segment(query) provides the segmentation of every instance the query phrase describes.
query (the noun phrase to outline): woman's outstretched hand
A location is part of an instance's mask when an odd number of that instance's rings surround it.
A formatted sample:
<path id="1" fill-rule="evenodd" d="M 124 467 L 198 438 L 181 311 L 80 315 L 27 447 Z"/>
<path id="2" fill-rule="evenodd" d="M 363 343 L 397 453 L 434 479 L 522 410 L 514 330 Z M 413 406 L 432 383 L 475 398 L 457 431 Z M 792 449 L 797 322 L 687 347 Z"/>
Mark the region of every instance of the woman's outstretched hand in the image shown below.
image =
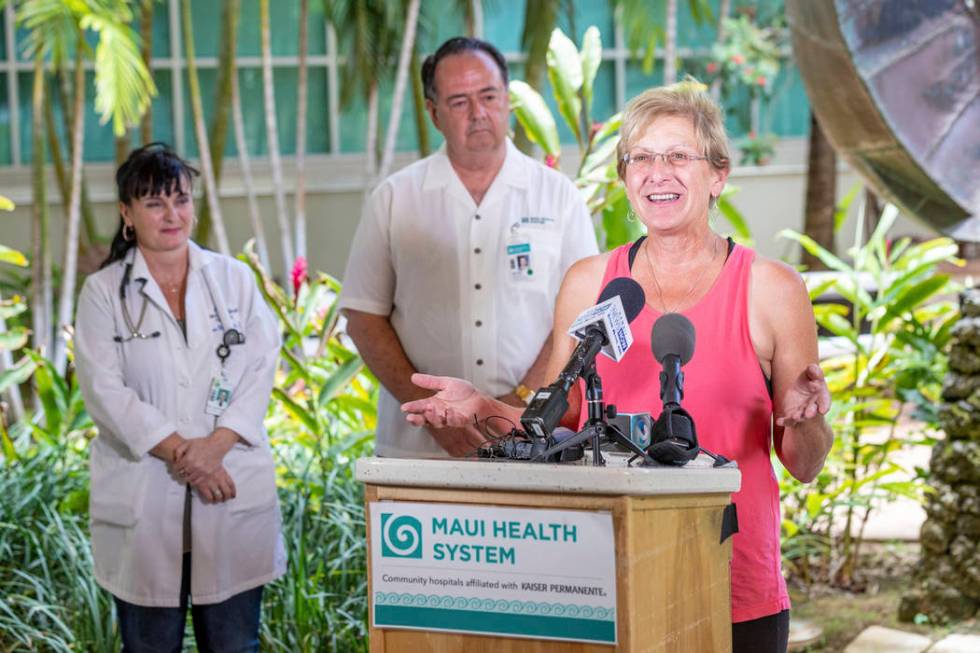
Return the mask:
<path id="1" fill-rule="evenodd" d="M 787 391 L 783 399 L 781 414 L 777 416 L 776 425 L 784 427 L 794 427 L 805 421 L 828 412 L 832 400 L 822 371 L 819 365 L 810 363 Z"/>
<path id="2" fill-rule="evenodd" d="M 443 377 L 417 373 L 411 376 L 412 382 L 419 387 L 436 391 L 435 395 L 403 404 L 401 408 L 412 425 L 427 427 L 434 439 L 452 456 L 468 456 L 486 440 L 483 434 L 476 425 L 481 409 L 485 409 L 491 399 L 478 391 L 469 382 L 451 377 Z"/>
<path id="3" fill-rule="evenodd" d="M 439 428 L 473 426 L 475 417 L 486 404 L 489 398 L 479 392 L 471 383 L 457 378 L 415 373 L 410 380 L 419 387 L 436 391 L 433 396 L 401 404 L 401 409 L 410 423 L 417 426 L 429 426 Z"/>

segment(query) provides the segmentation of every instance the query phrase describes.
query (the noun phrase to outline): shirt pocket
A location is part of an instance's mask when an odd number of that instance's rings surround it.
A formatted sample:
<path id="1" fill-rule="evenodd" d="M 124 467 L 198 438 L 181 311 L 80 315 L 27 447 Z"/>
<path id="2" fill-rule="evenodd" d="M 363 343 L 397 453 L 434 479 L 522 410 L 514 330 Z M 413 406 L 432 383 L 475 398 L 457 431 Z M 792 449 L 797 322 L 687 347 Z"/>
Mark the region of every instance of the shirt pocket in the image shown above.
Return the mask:
<path id="1" fill-rule="evenodd" d="M 505 264 L 503 268 L 507 284 L 514 292 L 551 295 L 557 289 L 557 285 L 560 281 L 561 235 L 555 225 L 551 224 L 532 226 L 522 226 L 510 231 L 504 241 Z"/>

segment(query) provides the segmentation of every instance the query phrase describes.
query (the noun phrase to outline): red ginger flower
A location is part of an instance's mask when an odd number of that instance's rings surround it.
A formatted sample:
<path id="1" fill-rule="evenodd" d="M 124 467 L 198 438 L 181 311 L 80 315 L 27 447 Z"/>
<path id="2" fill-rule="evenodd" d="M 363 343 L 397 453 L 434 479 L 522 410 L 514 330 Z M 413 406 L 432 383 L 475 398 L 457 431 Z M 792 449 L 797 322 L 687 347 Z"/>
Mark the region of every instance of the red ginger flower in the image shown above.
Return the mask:
<path id="1" fill-rule="evenodd" d="M 294 296 L 297 296 L 302 285 L 307 279 L 307 274 L 308 268 L 306 258 L 302 256 L 300 256 L 295 259 L 291 272 L 291 278 L 294 294 Z"/>

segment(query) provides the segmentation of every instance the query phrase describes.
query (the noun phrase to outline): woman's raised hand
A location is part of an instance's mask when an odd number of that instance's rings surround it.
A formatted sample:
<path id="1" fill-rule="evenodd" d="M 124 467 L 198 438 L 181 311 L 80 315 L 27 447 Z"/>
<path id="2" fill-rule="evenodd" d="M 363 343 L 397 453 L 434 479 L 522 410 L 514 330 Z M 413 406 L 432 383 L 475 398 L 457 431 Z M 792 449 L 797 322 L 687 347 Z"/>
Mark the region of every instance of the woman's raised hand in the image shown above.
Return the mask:
<path id="1" fill-rule="evenodd" d="M 793 428 L 804 421 L 828 412 L 832 400 L 822 371 L 819 365 L 810 363 L 786 392 L 782 404 L 782 413 L 776 417 L 776 425 Z"/>
<path id="2" fill-rule="evenodd" d="M 417 426 L 429 426 L 439 428 L 473 426 L 475 416 L 479 419 L 481 411 L 486 408 L 491 398 L 479 392 L 470 382 L 456 378 L 416 373 L 411 376 L 412 382 L 419 387 L 437 391 L 430 397 L 401 404 L 401 409 L 410 423 Z"/>

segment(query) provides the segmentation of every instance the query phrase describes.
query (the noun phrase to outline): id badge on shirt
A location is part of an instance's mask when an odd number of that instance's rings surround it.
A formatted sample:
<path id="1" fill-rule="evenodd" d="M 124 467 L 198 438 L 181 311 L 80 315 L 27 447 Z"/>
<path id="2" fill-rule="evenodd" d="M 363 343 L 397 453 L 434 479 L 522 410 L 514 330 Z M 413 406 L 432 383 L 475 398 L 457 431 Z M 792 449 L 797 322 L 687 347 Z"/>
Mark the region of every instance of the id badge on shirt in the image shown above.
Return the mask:
<path id="1" fill-rule="evenodd" d="M 232 387 L 230 383 L 223 373 L 213 377 L 210 383 L 208 398 L 205 411 L 207 415 L 221 416 L 229 404 L 232 396 Z"/>
<path id="2" fill-rule="evenodd" d="M 532 254 L 532 246 L 529 238 L 516 229 L 512 229 L 506 245 L 506 250 L 511 278 L 515 281 L 529 281 L 533 279 L 534 272 Z"/>

